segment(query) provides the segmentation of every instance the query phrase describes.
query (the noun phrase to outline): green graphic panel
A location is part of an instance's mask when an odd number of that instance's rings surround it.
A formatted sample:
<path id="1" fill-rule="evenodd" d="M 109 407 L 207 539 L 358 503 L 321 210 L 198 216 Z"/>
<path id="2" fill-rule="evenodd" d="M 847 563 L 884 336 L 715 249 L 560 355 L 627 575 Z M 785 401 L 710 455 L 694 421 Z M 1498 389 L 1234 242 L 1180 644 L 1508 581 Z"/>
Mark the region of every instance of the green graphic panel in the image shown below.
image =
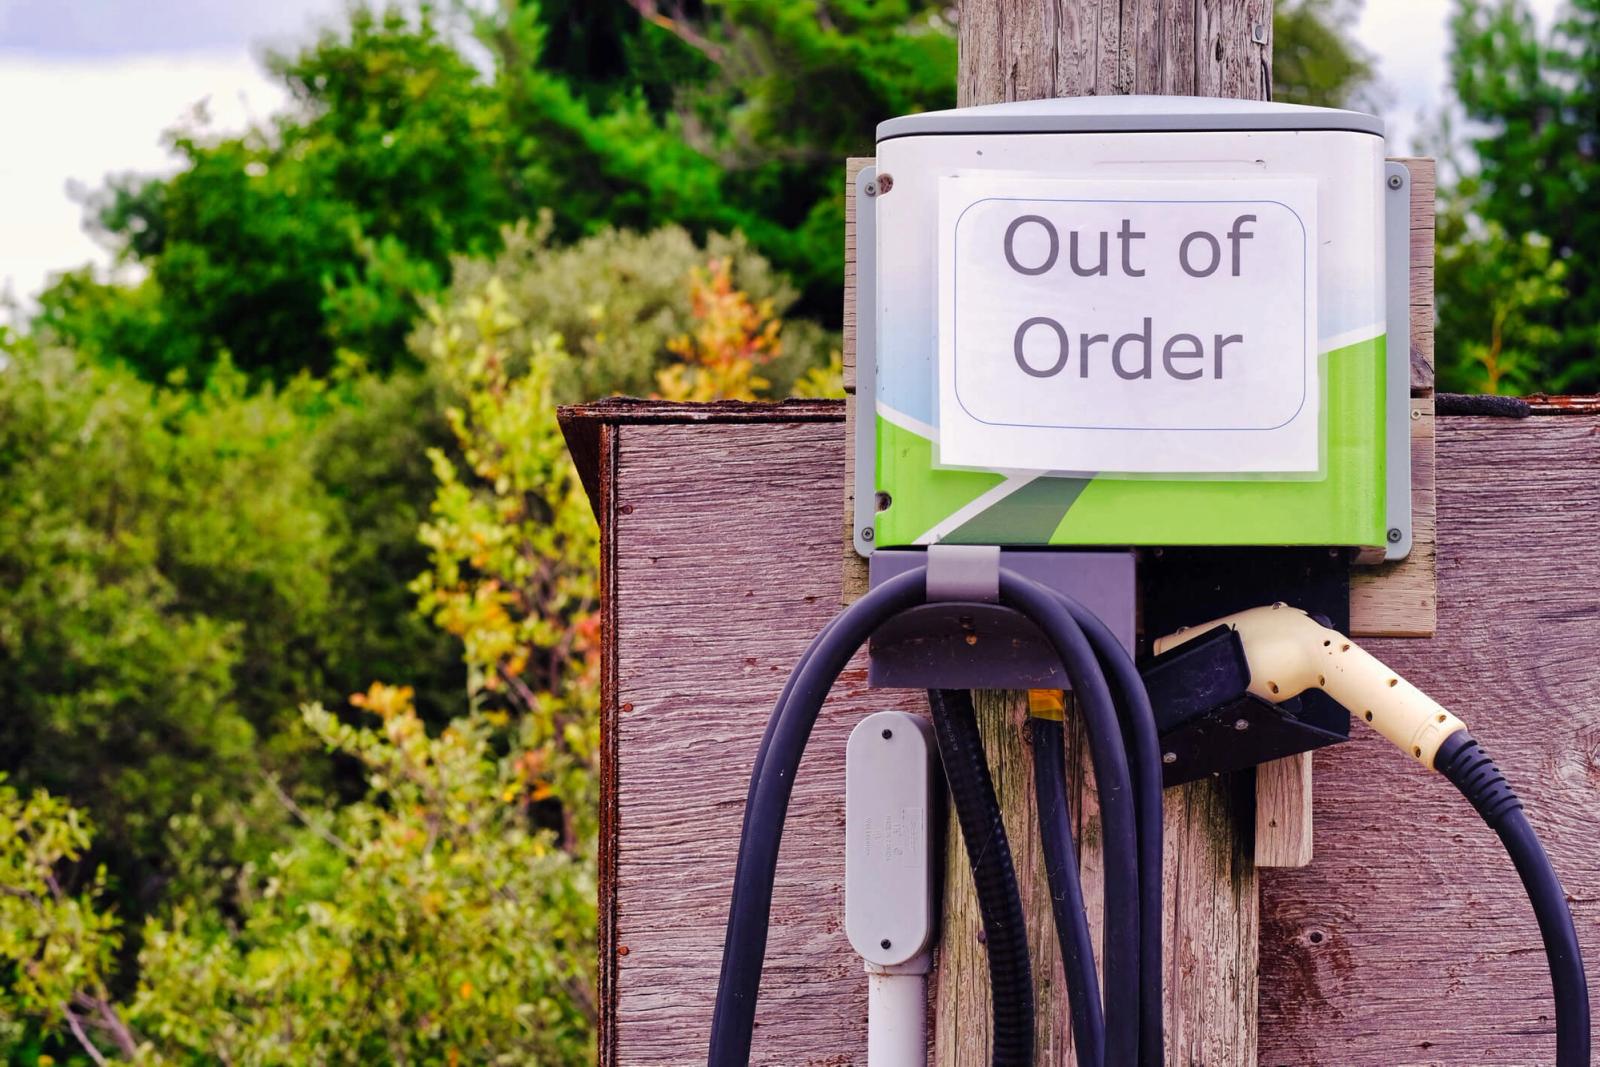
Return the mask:
<path id="1" fill-rule="evenodd" d="M 1229 480 L 1121 478 L 1072 479 L 1043 477 L 1025 483 L 977 513 L 965 515 L 938 539 L 952 543 L 1098 545 L 1219 545 L 1282 544 L 1378 546 L 1385 544 L 1384 340 L 1380 337 L 1328 353 L 1323 359 L 1325 462 L 1322 478 Z M 1004 480 L 999 473 L 933 469 L 933 442 L 878 418 L 877 483 L 893 504 L 877 516 L 877 545 L 911 545 Z M 1054 515 L 1054 525 L 1047 532 L 1043 524 Z"/>
<path id="2" fill-rule="evenodd" d="M 879 492 L 888 496 L 889 506 L 877 513 L 875 523 L 876 543 L 880 545 L 911 545 L 927 531 L 1000 484 L 1005 479 L 997 473 L 978 471 L 935 470 L 933 466 L 933 442 L 886 420 L 881 415 L 876 418 L 876 456 Z M 899 476 L 885 480 L 882 472 L 898 472 Z"/>
<path id="3" fill-rule="evenodd" d="M 1063 517 L 1089 480 L 1040 477 L 1030 482 L 959 526 L 946 540 L 958 543 L 994 544 L 1048 544 Z"/>

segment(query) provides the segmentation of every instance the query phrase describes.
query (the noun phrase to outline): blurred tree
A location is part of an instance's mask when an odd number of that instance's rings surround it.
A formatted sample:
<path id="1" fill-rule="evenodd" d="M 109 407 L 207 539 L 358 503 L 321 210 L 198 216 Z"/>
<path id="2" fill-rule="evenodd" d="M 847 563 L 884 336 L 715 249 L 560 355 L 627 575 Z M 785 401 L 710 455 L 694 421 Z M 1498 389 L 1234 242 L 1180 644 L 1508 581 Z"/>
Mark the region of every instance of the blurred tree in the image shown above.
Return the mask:
<path id="1" fill-rule="evenodd" d="M 1441 229 L 1439 377 L 1451 386 L 1560 391 L 1600 391 L 1600 273 L 1592 253 L 1600 244 L 1600 164 L 1595 150 L 1600 131 L 1600 0 L 1568 0 L 1550 33 L 1542 37 L 1532 13 L 1522 0 L 1458 0 L 1453 23 L 1452 77 L 1462 110 L 1472 125 L 1476 161 L 1452 194 L 1458 220 Z"/>
<path id="2" fill-rule="evenodd" d="M 1353 26 L 1364 0 L 1276 0 L 1274 8 L 1273 99 L 1292 103 L 1331 107 L 1373 106 L 1374 77 L 1373 58 L 1353 37 Z"/>
<path id="3" fill-rule="evenodd" d="M 271 56 L 268 67 L 289 89 L 293 106 L 266 126 L 229 139 L 207 136 L 203 108 L 193 124 L 170 135 L 182 166 L 170 179 L 119 178 L 90 201 L 90 218 L 125 259 L 148 267 L 149 279 L 131 289 L 96 281 L 84 272 L 71 273 L 42 296 L 39 322 L 82 352 L 123 361 L 158 380 L 179 369 L 198 381 L 222 352 L 254 376 L 286 378 L 297 370 L 329 373 L 342 346 L 359 350 L 384 367 L 396 361 L 416 311 L 416 295 L 436 290 L 451 253 L 487 252 L 496 245 L 500 224 L 532 209 L 507 181 L 500 112 L 493 89 L 442 35 L 425 7 L 417 17 L 354 7 L 347 23 L 294 56 Z"/>
<path id="4" fill-rule="evenodd" d="M 668 349 L 678 359 L 656 371 L 661 398 L 682 402 L 704 402 L 719 399 L 754 400 L 772 384 L 757 371 L 778 357 L 782 349 L 782 323 L 775 316 L 772 300 L 753 301 L 733 285 L 729 260 L 719 259 L 693 270 L 691 292 L 694 330 L 669 340 Z"/>
<path id="5" fill-rule="evenodd" d="M 168 820 L 197 801 L 215 812 L 251 794 L 268 771 L 309 792 L 345 785 L 326 761 L 305 759 L 313 744 L 292 709 L 308 697 L 339 705 L 382 672 L 402 671 L 419 680 L 423 715 L 438 723 L 457 707 L 464 673 L 453 641 L 416 616 L 407 584 L 428 559 L 416 537 L 433 481 L 425 451 L 448 434 L 430 388 L 414 374 L 382 381 L 352 372 L 330 385 L 299 378 L 280 389 L 246 390 L 240 373 L 220 366 L 199 392 L 167 390 L 59 349 L 12 343 L 0 359 L 0 543 L 0 768 L 25 788 L 45 787 L 91 812 L 101 829 L 92 861 L 106 865 L 124 911 L 137 918 L 154 902 L 171 873 L 163 858 Z"/>
<path id="6" fill-rule="evenodd" d="M 797 281 L 808 309 L 836 318 L 842 263 L 841 159 L 870 150 L 874 123 L 884 115 L 953 103 L 954 39 L 936 5 L 908 0 L 872 4 L 837 0 L 829 18 L 803 17 L 784 0 L 708 5 L 676 18 L 625 3 L 508 3 L 467 13 L 473 48 L 425 5 L 416 15 L 354 7 L 346 23 L 295 55 L 273 57 L 268 65 L 290 90 L 291 109 L 240 137 L 207 134 L 203 115 L 171 136 L 182 166 L 171 178 L 120 177 L 89 202 L 91 220 L 124 260 L 149 268 L 142 282 L 122 286 L 81 270 L 65 275 L 43 295 L 36 324 L 82 352 L 125 362 L 156 381 L 180 370 L 194 383 L 223 352 L 253 377 L 284 380 L 295 371 L 331 372 L 346 348 L 379 370 L 407 362 L 403 341 L 423 298 L 448 280 L 451 256 L 493 253 L 503 225 L 549 212 L 556 237 L 568 241 L 616 224 L 643 230 L 676 221 L 696 235 L 739 230 Z"/>
<path id="7" fill-rule="evenodd" d="M 552 247 L 545 225 L 509 229 L 502 252 L 491 259 L 457 261 L 451 287 L 430 304 L 412 340 L 415 351 L 426 354 L 441 343 L 440 335 L 457 334 L 467 342 L 478 338 L 479 319 L 466 311 L 487 298 L 491 286 L 501 288 L 508 321 L 496 337 L 516 370 L 522 368 L 549 338 L 557 336 L 567 357 L 553 364 L 553 394 L 557 403 L 571 403 L 615 393 L 645 395 L 658 388 L 658 373 L 678 360 L 671 343 L 697 328 L 692 284 L 696 271 L 712 261 L 726 263 L 732 284 L 748 301 L 770 305 L 775 316 L 790 316 L 799 298 L 795 289 L 743 238 L 709 234 L 702 247 L 686 230 L 671 225 L 646 234 L 607 229 L 568 245 Z M 804 319 L 785 318 L 782 349 L 762 368 L 774 395 L 785 395 L 808 367 L 821 366 L 839 338 Z"/>
<path id="8" fill-rule="evenodd" d="M 1560 345 L 1561 337 L 1550 316 L 1568 297 L 1566 263 L 1554 258 L 1550 240 L 1535 231 L 1513 239 L 1499 223 L 1483 221 L 1472 209 L 1480 194 L 1477 175 L 1462 172 L 1449 155 L 1442 159 L 1441 171 L 1458 175 L 1440 201 L 1437 222 L 1436 290 L 1437 294 L 1436 379 L 1439 388 L 1452 391 L 1522 394 L 1549 388 L 1551 355 Z"/>
<path id="9" fill-rule="evenodd" d="M 176 883 L 202 891 L 176 897 L 141 929 L 138 982 L 120 997 L 112 977 L 124 925 L 110 905 L 102 873 L 70 891 L 58 879 L 63 866 L 84 861 L 92 828 L 83 812 L 38 791 L 25 797 L 0 778 L 0 1029 L 0 1051 L 14 1053 L 33 1027 L 63 1031 L 54 1047 L 104 1065 L 224 1063 L 255 1067 L 286 1063 L 581 1064 L 593 1061 L 595 891 L 591 861 L 558 848 L 554 835 L 529 821 L 539 788 L 503 717 L 473 711 L 431 737 L 404 688 L 374 685 L 361 702 L 376 724 L 352 726 L 314 704 L 303 711 L 306 726 L 328 748 L 357 763 L 369 783 L 369 795 L 335 811 L 292 809 L 303 824 L 270 853 L 233 869 L 221 886 L 215 868 L 192 869 L 180 850 Z M 191 855 L 204 853 L 211 829 L 187 817 L 174 827 Z"/>
<path id="10" fill-rule="evenodd" d="M 605 374 L 654 375 L 702 394 L 754 394 L 756 365 L 773 366 L 784 327 L 774 313 L 792 297 L 741 242 L 717 238 L 710 256 L 678 229 L 644 237 L 607 232 L 554 252 L 522 230 L 495 264 L 461 271 L 448 301 L 429 306 L 429 327 L 413 339 L 456 446 L 428 449 L 437 485 L 420 538 L 429 556 L 413 587 L 422 613 L 462 643 L 468 708 L 434 733 L 416 711 L 412 689 L 375 683 L 349 703 L 379 720 L 375 730 L 313 703 L 301 711 L 306 733 L 363 772 L 366 790 L 340 805 L 256 766 L 230 789 L 169 806 L 166 900 L 138 929 L 137 972 L 116 965 L 127 926 L 115 916 L 105 874 L 92 866 L 87 814 L 36 789 L 27 797 L 0 779 L 0 1052 L 15 1053 L 46 1032 L 52 1051 L 82 1050 L 100 1062 L 272 1064 L 307 1046 L 330 1062 L 582 1063 L 592 1057 L 594 888 L 599 652 L 597 530 L 554 414 L 557 389 L 581 381 L 565 338 L 577 345 L 591 382 Z M 184 411 L 209 407 L 281 430 L 280 395 L 265 389 L 249 402 L 218 381 L 198 398 L 160 392 L 116 370 L 87 372 L 160 397 Z M 205 550 L 216 556 L 252 553 L 221 516 Z M 331 403 L 340 393 L 298 379 L 285 392 Z M 551 291 L 550 283 L 580 263 L 587 289 Z M 628 285 L 629 270 L 648 272 L 662 290 Z M 643 358 L 613 358 L 617 342 L 640 345 Z M 755 297 L 734 285 L 737 275 L 766 291 Z M 381 437 L 390 431 L 378 417 L 362 424 Z M 32 381 L 26 360 L 6 375 Z M 592 298 L 622 299 L 619 315 Z M 196 450 L 208 452 L 209 435 L 194 431 Z"/>

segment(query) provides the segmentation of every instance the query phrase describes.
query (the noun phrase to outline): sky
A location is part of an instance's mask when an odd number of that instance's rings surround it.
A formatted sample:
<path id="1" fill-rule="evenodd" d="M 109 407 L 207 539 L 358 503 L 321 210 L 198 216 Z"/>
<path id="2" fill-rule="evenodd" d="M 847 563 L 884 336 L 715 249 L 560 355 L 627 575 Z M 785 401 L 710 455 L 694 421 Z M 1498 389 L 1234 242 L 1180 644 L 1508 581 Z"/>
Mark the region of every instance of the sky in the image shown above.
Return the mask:
<path id="1" fill-rule="evenodd" d="M 170 172 L 174 164 L 162 134 L 190 117 L 202 101 L 213 129 L 233 132 L 274 112 L 286 97 L 263 73 L 259 57 L 265 49 L 289 47 L 341 15 L 343 0 L 0 0 L 0 293 L 28 301 L 45 286 L 50 272 L 91 263 L 107 267 L 112 257 L 82 227 L 81 191 L 100 187 L 110 174 Z M 1453 0 L 1367 0 L 1357 27 L 1357 37 L 1377 57 L 1393 154 L 1408 153 L 1420 126 L 1445 103 L 1447 23 Z M 1546 21 L 1561 0 L 1531 0 Z"/>

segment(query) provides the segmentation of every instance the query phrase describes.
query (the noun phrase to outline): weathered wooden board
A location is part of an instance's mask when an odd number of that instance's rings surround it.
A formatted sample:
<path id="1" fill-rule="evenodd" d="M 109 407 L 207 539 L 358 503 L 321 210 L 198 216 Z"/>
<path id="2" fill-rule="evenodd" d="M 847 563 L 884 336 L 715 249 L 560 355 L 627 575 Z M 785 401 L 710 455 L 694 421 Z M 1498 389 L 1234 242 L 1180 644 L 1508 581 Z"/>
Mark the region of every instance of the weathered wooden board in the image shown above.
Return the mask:
<path id="1" fill-rule="evenodd" d="M 614 909 L 614 945 L 608 947 L 615 975 L 608 1065 L 703 1063 L 749 769 L 768 714 L 790 668 L 839 604 L 837 484 L 843 473 L 838 424 L 777 423 L 754 426 L 627 425 L 618 429 L 610 647 L 617 671 L 613 787 L 617 862 L 614 882 L 605 888 Z M 755 1062 L 790 1066 L 863 1062 L 865 1037 L 866 978 L 842 931 L 842 781 L 844 741 L 852 725 L 872 709 L 918 705 L 902 695 L 865 692 L 863 669 L 854 670 L 840 685 L 813 737 L 788 820 L 758 1022 Z"/>
<path id="2" fill-rule="evenodd" d="M 1410 301 L 1412 312 L 1411 351 L 1411 388 L 1414 396 L 1431 395 L 1434 389 L 1434 366 L 1436 207 L 1436 161 L 1430 158 L 1411 157 L 1394 160 L 1405 165 L 1410 173 L 1411 245 Z"/>
<path id="3" fill-rule="evenodd" d="M 1262 876 L 1262 1064 L 1526 1064 L 1554 1062 L 1549 983 L 1535 925 L 1514 873 L 1494 837 L 1444 780 L 1421 770 L 1356 723 L 1355 741 L 1315 755 L 1317 855 L 1311 867 Z M 1465 718 L 1516 786 L 1570 894 L 1590 974 L 1600 973 L 1600 854 L 1595 833 L 1600 806 L 1600 534 L 1600 419 L 1540 417 L 1523 420 L 1451 417 L 1438 426 L 1439 629 L 1430 641 L 1372 640 L 1366 646 Z"/>
<path id="4" fill-rule="evenodd" d="M 1436 529 L 1437 525 L 1435 421 L 1433 396 L 1412 397 L 1411 428 L 1413 544 L 1411 553 L 1404 560 L 1351 570 L 1350 621 L 1352 635 L 1360 637 L 1426 637 L 1434 634 L 1437 623 Z"/>
<path id="5" fill-rule="evenodd" d="M 702 1058 L 748 762 L 786 670 L 837 603 L 837 480 L 844 470 L 836 402 L 774 406 L 602 404 L 564 418 L 605 522 L 606 668 L 601 916 L 602 1064 L 692 1063 Z M 1447 785 L 1368 736 L 1316 756 L 1319 849 L 1311 867 L 1262 875 L 1261 1064 L 1517 1064 L 1550 1061 L 1548 986 L 1531 916 L 1496 842 Z M 1593 972 L 1600 972 L 1600 857 L 1591 831 L 1600 805 L 1600 561 L 1590 552 L 1600 521 L 1600 419 L 1577 415 L 1519 420 L 1453 417 L 1439 421 L 1441 628 L 1433 641 L 1374 640 L 1369 647 L 1464 715 L 1518 785 L 1567 885 Z M 784 859 L 758 1042 L 758 1063 L 860 1063 L 865 983 L 839 926 L 839 747 L 856 716 L 883 706 L 920 707 L 917 694 L 864 693 L 857 669 L 828 708 L 801 779 Z M 1215 855 L 1217 865 L 1168 861 L 1170 975 L 1232 974 L 1226 981 L 1189 982 L 1200 1008 L 1168 1018 L 1177 1063 L 1230 1063 L 1226 1020 L 1253 985 L 1252 958 L 1227 956 L 1249 933 L 1214 930 L 1235 920 L 1208 888 L 1248 868 L 1248 857 L 1210 843 L 1172 841 L 1172 856 Z M 1043 926 L 1035 933 L 1041 982 L 1060 984 Z M 944 953 L 977 952 L 971 930 L 950 926 Z M 1084 868 L 1091 895 L 1100 878 L 1090 849 Z M 1081 809 L 1079 828 L 1094 837 L 1092 809 Z M 1040 880 L 1025 858 L 1024 880 Z"/>
<path id="6" fill-rule="evenodd" d="M 602 1061 L 609 1065 L 693 1062 L 703 1055 L 748 769 L 768 713 L 789 667 L 838 605 L 837 484 L 843 473 L 838 404 L 789 404 L 770 408 L 771 423 L 751 422 L 756 410 L 746 405 L 650 406 L 612 402 L 564 414 L 574 449 L 606 469 L 591 475 L 605 531 L 606 651 L 602 888 Z M 866 693 L 859 665 L 842 683 L 817 729 L 789 820 L 759 1025 L 758 1062 L 796 1065 L 862 1062 L 866 982 L 841 930 L 842 746 L 850 727 L 863 713 L 890 705 L 921 711 L 920 693 Z M 1193 812 L 1194 799 L 1175 793 L 1168 871 L 1170 975 L 1185 1008 L 1172 1010 L 1174 1035 L 1208 1063 L 1252 1038 L 1255 982 L 1254 893 L 1243 893 L 1245 923 L 1227 886 L 1254 885 L 1240 837 L 1196 834 L 1201 825 L 1233 825 L 1249 800 L 1209 789 L 1229 810 Z M 1042 954 L 1048 926 L 1041 872 L 1034 866 L 1033 910 Z M 1063 990 L 1040 956 L 1041 980 L 1053 1018 L 1064 1012 Z M 1091 843 L 1083 849 L 1087 885 L 1098 886 L 1099 854 Z M 1077 813 L 1089 843 L 1096 837 L 1092 804 Z M 1019 841 L 1032 841 L 1031 828 L 1017 827 Z"/>
<path id="7" fill-rule="evenodd" d="M 1308 752 L 1272 761 L 1256 768 L 1256 805 L 1254 856 L 1257 867 L 1301 867 L 1313 861 L 1314 843 L 1312 754 Z"/>
<path id="8" fill-rule="evenodd" d="M 843 562 L 841 602 L 848 602 L 866 591 L 868 584 L 867 561 L 856 552 L 853 541 L 855 516 L 855 421 L 857 417 L 857 327 L 856 216 L 855 184 L 860 171 L 874 163 L 874 157 L 850 157 L 845 163 L 845 236 L 844 295 L 841 345 L 844 387 L 846 394 L 844 435 L 846 468 L 842 485 L 844 500 L 841 547 Z M 869 410 L 866 417 L 874 417 Z"/>

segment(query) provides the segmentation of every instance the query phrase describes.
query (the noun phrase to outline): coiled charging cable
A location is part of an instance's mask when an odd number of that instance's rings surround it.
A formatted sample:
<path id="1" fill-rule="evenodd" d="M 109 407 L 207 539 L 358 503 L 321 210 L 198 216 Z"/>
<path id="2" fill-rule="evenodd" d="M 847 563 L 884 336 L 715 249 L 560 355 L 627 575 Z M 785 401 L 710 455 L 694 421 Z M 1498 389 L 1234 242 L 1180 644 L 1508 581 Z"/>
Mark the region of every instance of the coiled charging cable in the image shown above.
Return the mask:
<path id="1" fill-rule="evenodd" d="M 1159 750 L 1149 700 L 1131 660 L 1100 621 L 1074 601 L 1001 566 L 998 579 L 998 600 L 1037 624 L 1063 663 L 1082 710 L 1101 810 L 1105 867 L 1105 989 L 1103 1001 L 1094 996 L 1094 967 L 1067 810 L 1062 726 L 1035 719 L 1035 769 L 1044 844 L 1080 1062 L 1093 1066 L 1161 1063 L 1161 815 Z M 1313 687 L 1323 688 L 1418 760 L 1449 777 L 1501 837 L 1530 895 L 1549 957 L 1557 1010 L 1557 1067 L 1589 1065 L 1589 1013 L 1586 979 L 1565 894 L 1513 791 L 1458 720 L 1345 638 L 1293 609 L 1277 605 L 1218 620 L 1157 642 L 1158 653 L 1222 624 L 1239 631 L 1251 670 L 1251 692 L 1276 703 Z M 927 601 L 927 567 L 918 567 L 882 583 L 834 619 L 814 640 L 784 688 L 761 743 L 748 794 L 711 1035 L 708 1067 L 744 1067 L 748 1064 L 781 834 L 801 757 L 828 691 L 856 651 L 882 623 Z M 995 1020 L 994 1064 L 1012 1066 L 1032 1062 L 1032 990 L 1016 880 L 987 769 L 973 766 L 981 758 L 969 698 L 941 691 L 930 694 L 936 728 L 980 892 L 983 921 L 999 935 L 990 944 Z"/>
<path id="2" fill-rule="evenodd" d="M 1074 616 L 1093 617 L 1070 600 L 1004 567 L 998 570 L 998 600 L 1036 623 L 1061 659 L 1081 703 L 1094 767 L 1106 847 L 1104 1063 L 1160 1063 L 1159 1049 L 1140 1054 L 1142 1023 L 1160 1017 L 1159 800 L 1160 765 L 1153 743 L 1139 746 L 1151 765 L 1140 770 L 1140 784 L 1155 787 L 1155 827 L 1139 831 L 1139 814 L 1151 811 L 1149 802 L 1137 806 L 1118 710 L 1095 652 L 1107 636 L 1096 619 L 1087 633 Z M 834 619 L 815 640 L 791 676 L 764 734 L 749 792 L 713 1023 L 709 1065 L 723 1067 L 748 1063 L 781 833 L 800 760 L 824 699 L 848 661 L 876 628 L 900 613 L 927 601 L 927 570 L 920 566 L 881 584 Z M 1017 1006 L 995 998 L 999 1032 L 1013 1034 L 1025 1024 L 1028 1040 L 996 1041 L 997 1052 L 1020 1059 L 995 1059 L 996 1064 L 1031 1062 L 1031 996 L 1026 1024 L 1017 1023 Z M 1140 879 L 1140 856 L 1154 840 L 1154 875 Z M 1027 973 L 1025 938 L 1019 938 L 1023 958 L 1002 961 L 1009 974 Z M 1150 885 L 1154 886 L 1153 930 L 1140 929 Z M 1012 903 L 990 898 L 985 905 L 986 917 L 1003 915 Z M 1141 984 L 1153 974 L 1153 1010 L 1145 1010 Z M 1093 961 L 1084 936 L 1079 960 L 1093 976 Z M 1058 868 L 1058 878 L 1076 879 L 1076 863 Z M 1142 949 L 1147 942 L 1154 947 L 1153 960 L 1145 965 Z M 1067 834 L 1064 810 L 1050 815 Z M 1006 952 L 1009 942 L 1002 938 L 990 951 Z"/>

